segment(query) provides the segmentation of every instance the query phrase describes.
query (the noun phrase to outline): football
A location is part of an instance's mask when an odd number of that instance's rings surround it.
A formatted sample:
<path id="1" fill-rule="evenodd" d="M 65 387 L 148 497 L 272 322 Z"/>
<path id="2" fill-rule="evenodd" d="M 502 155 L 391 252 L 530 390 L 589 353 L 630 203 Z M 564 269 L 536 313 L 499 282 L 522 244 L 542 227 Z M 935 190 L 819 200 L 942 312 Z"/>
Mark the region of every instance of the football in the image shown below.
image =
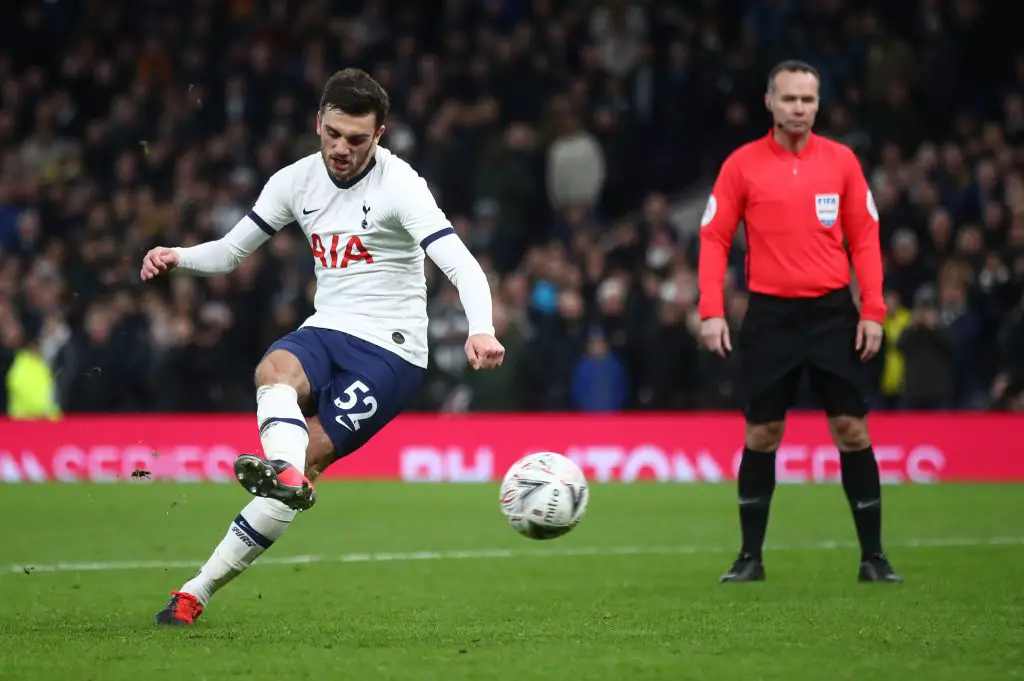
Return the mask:
<path id="1" fill-rule="evenodd" d="M 553 452 L 539 452 L 522 457 L 509 468 L 502 481 L 500 489 L 500 501 L 501 509 L 509 524 L 520 534 L 531 539 L 544 540 L 553 539 L 569 533 L 583 518 L 588 507 L 589 495 L 588 483 L 581 469 L 567 457 Z"/>

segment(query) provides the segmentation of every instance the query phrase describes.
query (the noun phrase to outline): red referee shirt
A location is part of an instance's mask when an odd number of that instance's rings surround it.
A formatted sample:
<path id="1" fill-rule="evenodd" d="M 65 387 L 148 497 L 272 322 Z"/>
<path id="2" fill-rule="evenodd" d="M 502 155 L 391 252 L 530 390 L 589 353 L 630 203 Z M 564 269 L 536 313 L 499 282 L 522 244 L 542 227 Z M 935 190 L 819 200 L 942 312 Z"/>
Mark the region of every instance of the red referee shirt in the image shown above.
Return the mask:
<path id="1" fill-rule="evenodd" d="M 877 210 L 858 161 L 852 151 L 844 145 L 813 134 L 797 155 L 779 146 L 772 133 L 735 150 L 723 163 L 701 222 L 699 266 L 700 318 L 724 317 L 723 287 L 728 255 L 740 219 L 744 222 L 747 244 L 746 265 L 749 291 L 783 297 L 816 297 L 848 286 L 851 281 L 851 259 L 861 292 L 861 319 L 883 322 L 886 314 L 882 288 L 883 279 Z"/>

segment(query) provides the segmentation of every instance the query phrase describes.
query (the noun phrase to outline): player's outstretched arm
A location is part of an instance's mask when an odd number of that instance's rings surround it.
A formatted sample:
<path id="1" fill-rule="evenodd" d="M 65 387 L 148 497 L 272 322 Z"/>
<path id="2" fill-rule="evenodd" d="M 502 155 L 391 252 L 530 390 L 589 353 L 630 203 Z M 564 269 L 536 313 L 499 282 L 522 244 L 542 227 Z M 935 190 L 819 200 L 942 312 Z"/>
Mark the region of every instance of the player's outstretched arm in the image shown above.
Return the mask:
<path id="1" fill-rule="evenodd" d="M 216 276 L 229 273 L 286 225 L 294 221 L 294 215 L 290 205 L 291 201 L 293 174 L 290 166 L 277 172 L 268 180 L 254 206 L 223 238 L 189 247 L 157 247 L 149 251 L 144 258 L 140 274 L 141 279 L 145 281 L 168 271 L 175 270 L 181 273 L 204 277 Z"/>
<path id="2" fill-rule="evenodd" d="M 216 276 L 231 272 L 246 258 L 270 238 L 250 217 L 246 215 L 225 236 L 220 239 L 184 248 L 162 246 L 151 249 L 144 257 L 140 274 L 142 280 L 147 281 L 165 272 L 176 270 L 181 273 L 196 276 Z"/>

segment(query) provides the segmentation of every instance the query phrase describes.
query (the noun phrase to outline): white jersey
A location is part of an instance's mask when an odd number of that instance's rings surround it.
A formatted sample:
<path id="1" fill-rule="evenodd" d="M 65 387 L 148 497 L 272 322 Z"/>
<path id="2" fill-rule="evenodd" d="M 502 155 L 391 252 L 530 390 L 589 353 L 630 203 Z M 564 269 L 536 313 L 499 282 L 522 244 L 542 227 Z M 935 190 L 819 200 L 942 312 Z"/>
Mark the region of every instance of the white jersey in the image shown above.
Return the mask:
<path id="1" fill-rule="evenodd" d="M 425 180 L 406 162 L 380 146 L 365 171 L 345 184 L 335 183 L 317 152 L 278 171 L 269 179 L 249 214 L 222 240 L 231 254 L 224 262 L 225 248 L 215 253 L 209 248 L 218 242 L 178 250 L 183 259 L 178 269 L 199 274 L 216 274 L 231 269 L 257 247 L 290 224 L 297 223 L 310 245 L 317 282 L 313 313 L 302 325 L 342 331 L 394 352 L 416 366 L 427 367 L 428 352 L 424 252 L 428 253 L 458 287 L 470 324 L 470 333 L 493 333 L 490 297 L 486 278 L 433 199 Z"/>

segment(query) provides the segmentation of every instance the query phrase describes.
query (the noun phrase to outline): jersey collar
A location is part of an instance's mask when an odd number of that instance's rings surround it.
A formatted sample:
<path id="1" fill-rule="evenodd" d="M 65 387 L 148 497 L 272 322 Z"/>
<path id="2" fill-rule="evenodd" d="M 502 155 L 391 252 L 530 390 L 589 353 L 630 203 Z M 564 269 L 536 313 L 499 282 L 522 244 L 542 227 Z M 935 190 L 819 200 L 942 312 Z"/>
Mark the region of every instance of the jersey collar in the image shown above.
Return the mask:
<path id="1" fill-rule="evenodd" d="M 376 165 L 376 156 L 374 155 L 367 164 L 365 168 L 357 175 L 344 182 L 339 182 L 327 171 L 326 164 L 324 167 L 326 173 L 333 184 L 339 189 L 349 189 L 356 185 L 368 175 Z"/>
<path id="2" fill-rule="evenodd" d="M 776 155 L 788 158 L 806 158 L 812 154 L 816 145 L 817 135 L 812 132 L 809 134 L 807 143 L 802 150 L 795 154 L 784 148 L 777 142 L 774 136 L 774 130 L 769 130 L 766 138 L 769 147 Z"/>

